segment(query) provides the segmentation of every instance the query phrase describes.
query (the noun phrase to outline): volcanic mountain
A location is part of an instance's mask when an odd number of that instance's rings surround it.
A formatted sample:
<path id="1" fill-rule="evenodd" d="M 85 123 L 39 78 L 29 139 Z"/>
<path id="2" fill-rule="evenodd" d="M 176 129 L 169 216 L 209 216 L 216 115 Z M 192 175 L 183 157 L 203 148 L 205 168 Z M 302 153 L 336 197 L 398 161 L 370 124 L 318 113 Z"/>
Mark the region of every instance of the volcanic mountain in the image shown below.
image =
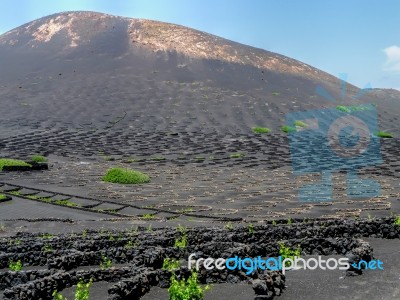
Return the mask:
<path id="1" fill-rule="evenodd" d="M 132 19 L 91 12 L 66 12 L 42 18 L 19 27 L 0 36 L 0 107 L 3 114 L 0 123 L 3 129 L 3 136 L 37 128 L 77 128 L 88 130 L 118 126 L 138 130 L 187 131 L 206 130 L 225 133 L 249 133 L 252 126 L 265 126 L 276 130 L 284 124 L 287 112 L 351 104 L 359 102 L 375 102 L 379 101 L 366 95 L 359 101 L 350 98 L 360 92 L 357 87 L 348 85 L 347 95 L 341 96 L 339 79 L 308 65 L 285 56 L 237 43 L 203 32 L 177 25 L 142 19 Z M 396 121 L 397 112 L 381 107 L 379 113 L 388 115 L 383 120 Z M 314 93 L 318 86 L 340 102 L 335 103 Z"/>

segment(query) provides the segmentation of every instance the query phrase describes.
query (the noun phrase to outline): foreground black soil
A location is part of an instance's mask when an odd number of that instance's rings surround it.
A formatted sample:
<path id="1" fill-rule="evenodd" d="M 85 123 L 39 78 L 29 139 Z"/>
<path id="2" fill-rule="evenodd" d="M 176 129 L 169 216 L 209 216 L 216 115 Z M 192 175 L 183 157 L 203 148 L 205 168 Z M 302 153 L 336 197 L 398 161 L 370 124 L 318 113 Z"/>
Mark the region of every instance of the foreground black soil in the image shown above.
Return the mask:
<path id="1" fill-rule="evenodd" d="M 308 221 L 294 220 L 289 224 L 284 221 L 261 226 L 229 228 L 197 228 L 157 229 L 138 227 L 121 231 L 104 229 L 99 231 L 87 230 L 66 234 L 32 233 L 18 233 L 1 239 L 0 247 L 3 253 L 0 257 L 0 268 L 7 268 L 9 261 L 21 261 L 24 267 L 23 271 L 12 272 L 4 270 L 1 274 L 1 287 L 4 299 L 51 299 L 53 290 L 62 291 L 75 284 L 80 279 L 92 280 L 104 283 L 99 291 L 93 286 L 95 294 L 105 290 L 107 285 L 108 296 L 104 294 L 99 299 L 137 299 L 151 291 L 152 287 L 168 287 L 171 272 L 161 269 L 165 258 L 175 258 L 180 260 L 182 267 L 175 272 L 182 278 L 186 278 L 190 273 L 187 267 L 187 257 L 192 253 L 196 253 L 197 257 L 229 258 L 236 255 L 240 257 L 275 257 L 279 255 L 279 241 L 292 248 L 300 246 L 302 250 L 302 256 L 315 255 L 348 257 L 350 263 L 388 257 L 391 249 L 398 247 L 389 240 L 400 239 L 400 226 L 394 224 L 394 218 L 368 220 L 330 220 Z M 249 293 L 243 299 L 270 299 L 285 293 L 286 288 L 291 292 L 289 278 L 292 278 L 295 285 L 299 282 L 302 270 L 286 272 L 287 277 L 280 271 L 255 271 L 246 275 L 243 270 L 207 270 L 202 267 L 199 271 L 199 280 L 203 283 L 237 283 L 252 284 L 254 291 Z M 384 275 L 391 279 L 385 285 L 391 286 L 391 290 L 377 286 L 377 291 L 384 290 L 387 295 L 397 295 L 398 289 L 392 285 L 396 280 L 393 276 L 393 267 L 398 261 L 395 254 L 395 258 L 385 262 L 389 272 Z M 377 257 L 369 242 L 364 239 L 369 237 L 381 239 L 390 249 L 379 247 L 382 257 Z M 345 272 L 331 271 L 342 278 L 362 276 L 371 271 L 363 271 L 352 268 Z M 176 240 L 187 238 L 187 244 L 183 247 L 176 247 Z M 365 279 L 380 282 L 383 277 L 379 273 L 376 278 L 371 274 Z M 347 284 L 358 284 L 367 281 L 363 280 L 343 279 Z M 214 290 L 222 299 L 226 299 L 225 288 Z M 105 257 L 111 260 L 113 266 L 100 267 Z M 335 297 L 343 296 L 342 289 Z M 316 288 L 320 290 L 320 285 L 310 284 Z M 260 289 L 263 282 L 265 287 Z M 306 271 L 304 276 L 309 276 Z"/>

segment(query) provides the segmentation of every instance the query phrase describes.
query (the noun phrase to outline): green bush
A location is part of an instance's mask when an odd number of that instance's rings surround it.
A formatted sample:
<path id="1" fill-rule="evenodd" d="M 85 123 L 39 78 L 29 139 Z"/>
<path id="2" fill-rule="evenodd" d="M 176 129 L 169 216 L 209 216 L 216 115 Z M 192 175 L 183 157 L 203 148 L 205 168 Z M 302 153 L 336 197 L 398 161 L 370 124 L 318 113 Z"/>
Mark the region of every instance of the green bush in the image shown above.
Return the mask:
<path id="1" fill-rule="evenodd" d="M 375 135 L 379 137 L 386 138 L 392 138 L 394 137 L 392 133 L 385 132 L 381 131 L 380 131 L 375 134 Z"/>
<path id="2" fill-rule="evenodd" d="M 395 225 L 399 225 L 400 227 L 400 216 L 397 216 L 395 219 L 394 223 Z"/>
<path id="3" fill-rule="evenodd" d="M 114 183 L 127 184 L 140 184 L 147 183 L 150 181 L 150 177 L 147 175 L 141 172 L 129 169 L 121 168 L 113 168 L 108 170 L 106 174 L 103 178 L 103 181 Z"/>
<path id="4" fill-rule="evenodd" d="M 92 280 L 91 278 L 89 282 L 85 282 L 82 280 L 80 280 L 77 284 L 77 286 L 75 294 L 75 300 L 88 300 L 89 298 L 89 294 L 90 294 L 89 290 L 93 282 L 93 278 Z M 67 298 L 66 298 L 56 291 L 55 290 L 52 294 L 54 300 L 67 300 Z"/>
<path id="5" fill-rule="evenodd" d="M 0 202 L 6 199 L 8 197 L 4 194 L 0 194 Z"/>
<path id="6" fill-rule="evenodd" d="M 281 131 L 285 132 L 286 133 L 295 132 L 296 130 L 296 128 L 289 126 L 286 125 L 281 127 Z"/>
<path id="7" fill-rule="evenodd" d="M 282 260 L 289 258 L 293 260 L 296 257 L 300 257 L 301 253 L 301 249 L 299 245 L 296 250 L 286 246 L 285 245 L 283 242 L 280 243 L 279 244 L 279 254 L 282 258 Z M 285 262 L 287 267 L 288 265 L 289 262 Z"/>
<path id="8" fill-rule="evenodd" d="M 186 248 L 187 244 L 187 228 L 184 227 L 179 224 L 177 228 L 177 231 L 180 233 L 181 237 L 182 238 L 176 238 L 174 242 L 174 247 L 181 248 Z"/>
<path id="9" fill-rule="evenodd" d="M 171 282 L 170 286 L 168 290 L 169 296 L 169 300 L 200 300 L 204 299 L 204 291 L 208 290 L 210 286 L 205 286 L 203 289 L 200 285 L 197 278 L 197 273 L 193 272 L 187 280 L 183 279 L 178 281 L 174 273 L 171 278 Z"/>
<path id="10" fill-rule="evenodd" d="M 12 271 L 21 271 L 23 266 L 21 260 L 17 260 L 19 261 L 14 262 L 16 261 L 10 261 L 9 264 L 9 269 Z"/>
<path id="11" fill-rule="evenodd" d="M 174 246 L 174 247 L 181 248 L 186 248 L 187 244 L 187 238 L 186 234 L 184 235 L 180 238 L 175 239 Z"/>
<path id="12" fill-rule="evenodd" d="M 31 157 L 31 160 L 38 163 L 47 162 L 47 158 L 43 156 L 39 155 L 35 155 Z"/>
<path id="13" fill-rule="evenodd" d="M 104 256 L 101 257 L 102 261 L 100 265 L 100 267 L 102 270 L 111 268 L 112 264 L 112 261 L 108 258 Z"/>
<path id="14" fill-rule="evenodd" d="M 180 266 L 180 261 L 176 259 L 170 258 L 165 258 L 163 262 L 163 264 L 162 269 L 170 271 L 173 271 L 179 268 Z"/>
<path id="15" fill-rule="evenodd" d="M 271 130 L 271 129 L 264 127 L 253 127 L 252 130 L 254 133 L 261 134 L 269 133 Z"/>
<path id="16" fill-rule="evenodd" d="M 301 121 L 295 121 L 294 124 L 294 126 L 299 127 L 306 128 L 308 126 L 305 122 Z"/>
<path id="17" fill-rule="evenodd" d="M 2 158 L 0 160 L 0 172 L 6 166 L 19 166 L 32 167 L 31 165 L 21 160 L 14 159 L 10 159 Z"/>
<path id="18" fill-rule="evenodd" d="M 348 107 L 340 105 L 339 105 L 335 108 L 343 112 L 351 112 L 351 108 L 350 110 Z"/>

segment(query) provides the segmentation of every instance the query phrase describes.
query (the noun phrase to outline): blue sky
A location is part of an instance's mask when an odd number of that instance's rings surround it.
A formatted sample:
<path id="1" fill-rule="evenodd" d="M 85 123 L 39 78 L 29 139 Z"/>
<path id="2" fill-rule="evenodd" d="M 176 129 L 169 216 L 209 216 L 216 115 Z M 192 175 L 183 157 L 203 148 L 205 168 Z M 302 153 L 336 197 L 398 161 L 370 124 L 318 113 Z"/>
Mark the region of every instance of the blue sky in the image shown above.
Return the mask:
<path id="1" fill-rule="evenodd" d="M 0 34 L 37 18 L 58 12 L 70 10 L 89 10 L 130 17 L 154 19 L 183 25 L 204 31 L 239 42 L 282 54 L 297 59 L 337 76 L 340 73 L 348 73 L 348 81 L 362 88 L 370 82 L 373 87 L 388 87 L 400 89 L 400 0 L 337 0 L 333 1 L 323 0 L 246 0 L 86 0 L 1 0 L 0 8 Z"/>

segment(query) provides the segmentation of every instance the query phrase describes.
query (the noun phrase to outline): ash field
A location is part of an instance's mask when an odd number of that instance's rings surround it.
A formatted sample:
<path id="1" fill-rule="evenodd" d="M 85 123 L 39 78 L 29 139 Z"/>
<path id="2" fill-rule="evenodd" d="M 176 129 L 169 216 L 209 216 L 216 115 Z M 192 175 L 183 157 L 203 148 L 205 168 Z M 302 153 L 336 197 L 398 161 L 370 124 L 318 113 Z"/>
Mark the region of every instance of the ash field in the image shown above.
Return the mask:
<path id="1" fill-rule="evenodd" d="M 213 284 L 204 299 L 399 299 L 400 235 L 400 190 L 399 131 L 400 91 L 377 89 L 362 90 L 348 83 L 345 90 L 340 79 L 293 59 L 181 26 L 148 20 L 125 18 L 91 12 L 65 12 L 33 21 L 0 36 L 0 108 L 3 113 L 0 123 L 0 157 L 30 162 L 32 155 L 44 155 L 47 161 L 32 168 L 4 168 L 0 173 L 0 188 L 5 200 L 0 200 L 0 298 L 5 299 L 52 299 L 55 289 L 71 300 L 75 286 L 81 278 L 94 280 L 91 290 L 92 299 L 168 299 L 167 289 L 171 272 L 162 268 L 165 258 L 175 258 L 182 262 L 176 273 L 183 278 L 188 278 L 187 259 L 192 252 L 204 257 L 273 257 L 279 255 L 279 242 L 302 249 L 301 257 L 347 257 L 352 261 L 381 259 L 385 270 L 312 271 L 304 270 L 256 272 L 199 270 L 199 282 Z M 365 133 L 365 127 L 358 128 L 366 148 L 352 157 L 327 150 L 336 141 L 306 131 L 309 119 L 318 118 L 320 128 L 329 128 L 333 118 L 351 115 L 352 109 L 377 131 Z M 150 182 L 142 184 L 119 184 L 102 181 L 107 170 L 115 167 L 134 169 L 149 175 Z M 8 271 L 10 260 L 23 263 L 22 271 Z M 291 117 L 304 117 L 304 123 L 288 124 Z M 111 268 L 100 267 L 105 256 L 111 261 Z M 377 137 L 378 127 L 380 132 L 392 133 L 392 138 Z M 185 238 L 185 247 L 176 247 L 176 241 Z M 268 128 L 267 133 L 260 133 L 254 128 Z"/>

